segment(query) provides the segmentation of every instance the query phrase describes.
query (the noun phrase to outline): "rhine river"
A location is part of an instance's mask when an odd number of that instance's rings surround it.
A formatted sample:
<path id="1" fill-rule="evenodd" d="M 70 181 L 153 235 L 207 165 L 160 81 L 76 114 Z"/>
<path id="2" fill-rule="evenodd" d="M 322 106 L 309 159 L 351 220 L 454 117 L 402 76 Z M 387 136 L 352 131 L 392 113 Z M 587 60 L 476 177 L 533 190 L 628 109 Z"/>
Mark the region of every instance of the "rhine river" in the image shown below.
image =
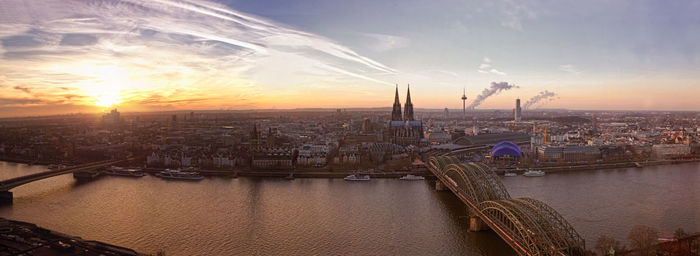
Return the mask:
<path id="1" fill-rule="evenodd" d="M 144 253 L 154 253 L 162 249 L 167 255 L 464 255 L 513 255 L 512 251 L 492 232 L 469 232 L 465 208 L 450 192 L 436 192 L 431 181 L 403 181 L 396 179 L 374 179 L 368 182 L 348 182 L 341 179 L 300 179 L 208 178 L 199 182 L 167 181 L 151 176 L 139 178 L 105 177 L 86 183 L 77 183 L 70 174 L 31 183 L 14 189 L 15 203 L 11 205 L 0 206 L 0 217 L 35 223 L 46 228 L 91 240 L 98 240 L 131 248 Z M 550 173 L 543 177 L 501 177 L 511 196 L 536 198 L 547 203 L 562 214 L 586 240 L 588 249 L 592 249 L 598 234 L 607 234 L 623 241 L 633 225 L 644 224 L 657 228 L 663 237 L 669 237 L 676 228 L 682 227 L 687 231 L 700 231 L 700 163 L 608 170 Z M 0 162 L 0 180 L 47 170 L 44 166 L 37 166 Z"/>

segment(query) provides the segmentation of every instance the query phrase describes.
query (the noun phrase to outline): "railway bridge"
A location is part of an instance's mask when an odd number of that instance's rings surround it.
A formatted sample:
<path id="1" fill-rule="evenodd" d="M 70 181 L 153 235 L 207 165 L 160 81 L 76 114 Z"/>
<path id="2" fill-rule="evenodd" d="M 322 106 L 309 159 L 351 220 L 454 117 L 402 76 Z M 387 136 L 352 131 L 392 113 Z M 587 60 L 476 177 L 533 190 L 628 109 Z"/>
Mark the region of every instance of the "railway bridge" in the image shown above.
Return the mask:
<path id="1" fill-rule="evenodd" d="M 129 159 L 124 159 L 120 160 L 110 160 L 90 163 L 73 166 L 27 175 L 0 181 L 0 203 L 12 203 L 13 199 L 13 194 L 9 190 L 22 185 L 32 182 L 65 174 L 96 169 L 116 164 L 127 160 Z"/>
<path id="2" fill-rule="evenodd" d="M 500 179 L 489 167 L 481 163 L 461 163 L 457 158 L 450 156 L 431 156 L 427 162 L 428 169 L 438 178 L 435 188 L 442 190 L 446 188 L 453 192 L 461 201 L 467 205 L 470 219 L 470 230 L 477 231 L 492 229 L 497 234 L 520 255 L 569 255 L 573 256 L 584 255 L 585 251 L 585 242 L 572 226 L 556 211 L 546 204 L 538 200 L 530 198 L 511 198 Z"/>

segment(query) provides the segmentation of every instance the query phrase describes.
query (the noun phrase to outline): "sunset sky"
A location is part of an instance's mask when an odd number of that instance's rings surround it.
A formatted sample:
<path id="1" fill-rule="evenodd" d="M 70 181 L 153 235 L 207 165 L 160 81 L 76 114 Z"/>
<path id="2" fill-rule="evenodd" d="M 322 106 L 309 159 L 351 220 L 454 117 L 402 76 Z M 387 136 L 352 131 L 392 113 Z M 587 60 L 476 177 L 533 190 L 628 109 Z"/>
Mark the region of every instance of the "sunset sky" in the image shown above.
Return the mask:
<path id="1" fill-rule="evenodd" d="M 464 87 L 470 102 L 493 82 L 505 82 L 518 86 L 485 99 L 476 109 L 510 109 L 518 96 L 525 101 L 545 91 L 555 94 L 535 104 L 531 108 L 649 110 L 700 110 L 700 0 L 656 1 L 440 1 L 390 1 L 290 0 L 261 1 L 137 0 L 2 0 L 0 9 L 0 116 L 15 116 L 104 111 L 116 107 L 122 111 L 152 111 L 186 109 L 254 109 L 388 107 L 393 103 L 394 86 L 398 83 L 403 102 L 407 83 L 411 84 L 412 100 L 416 108 L 461 108 L 461 94 Z"/>

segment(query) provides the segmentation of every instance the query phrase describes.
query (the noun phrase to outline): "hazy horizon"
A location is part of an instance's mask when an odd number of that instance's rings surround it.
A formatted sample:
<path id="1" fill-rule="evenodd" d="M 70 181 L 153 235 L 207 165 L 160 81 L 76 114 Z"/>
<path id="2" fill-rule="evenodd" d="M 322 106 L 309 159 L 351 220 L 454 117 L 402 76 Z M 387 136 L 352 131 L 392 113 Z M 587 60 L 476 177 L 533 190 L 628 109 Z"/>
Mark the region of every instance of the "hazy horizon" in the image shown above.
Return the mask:
<path id="1" fill-rule="evenodd" d="M 381 1 L 300 1 L 100 0 L 96 1 L 10 0 L 0 4 L 0 117 L 56 115 L 81 112 L 99 113 L 116 107 L 125 112 L 221 109 L 233 110 L 323 108 L 375 108 L 392 106 L 396 83 L 403 104 L 409 83 L 414 106 L 419 109 L 462 109 L 461 95 L 465 89 L 468 105 L 479 99 L 476 109 L 512 109 L 517 97 L 532 107 L 578 110 L 599 110 L 698 111 L 700 57 L 700 0 L 687 0 L 668 3 L 651 1 L 584 2 L 502 1 L 433 1 L 429 2 Z"/>

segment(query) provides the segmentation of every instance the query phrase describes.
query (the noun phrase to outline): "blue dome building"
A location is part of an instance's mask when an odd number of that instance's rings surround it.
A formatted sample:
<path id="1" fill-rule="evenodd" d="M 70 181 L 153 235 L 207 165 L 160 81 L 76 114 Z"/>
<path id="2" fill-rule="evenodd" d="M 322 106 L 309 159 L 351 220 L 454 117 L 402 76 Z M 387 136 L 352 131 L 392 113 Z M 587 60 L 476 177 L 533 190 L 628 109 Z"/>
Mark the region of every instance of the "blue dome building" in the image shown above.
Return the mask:
<path id="1" fill-rule="evenodd" d="M 500 142 L 495 145 L 494 146 L 489 154 L 493 157 L 502 157 L 506 156 L 515 157 L 520 157 L 523 155 L 522 151 L 519 146 L 513 143 L 508 141 L 503 141 L 505 142 Z"/>

